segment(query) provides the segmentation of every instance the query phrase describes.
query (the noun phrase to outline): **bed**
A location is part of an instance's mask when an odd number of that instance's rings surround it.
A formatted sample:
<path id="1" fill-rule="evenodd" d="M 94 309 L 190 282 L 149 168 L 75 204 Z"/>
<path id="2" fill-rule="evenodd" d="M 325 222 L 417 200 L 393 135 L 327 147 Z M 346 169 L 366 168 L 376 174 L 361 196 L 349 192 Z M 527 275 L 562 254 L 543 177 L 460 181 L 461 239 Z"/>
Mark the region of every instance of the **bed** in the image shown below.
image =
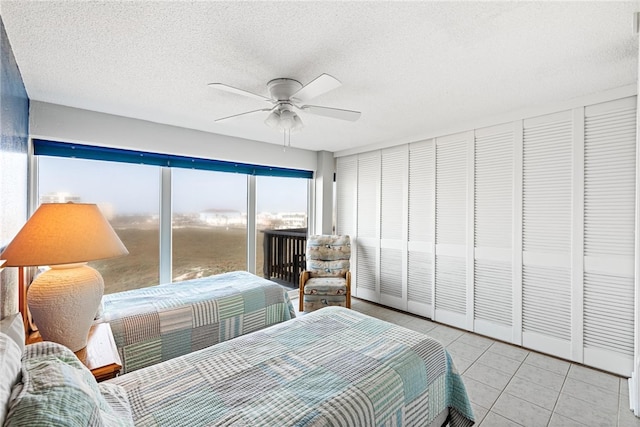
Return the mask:
<path id="1" fill-rule="evenodd" d="M 21 367 L 22 377 L 13 384 L 5 425 L 42 425 L 59 423 L 65 425 L 218 426 L 364 426 L 385 425 L 466 427 L 473 424 L 473 414 L 462 380 L 449 355 L 441 344 L 425 335 L 340 307 L 327 307 L 309 314 L 152 366 L 98 384 L 90 373 L 67 348 L 47 342 L 28 345 L 22 352 Z M 6 335 L 0 333 L 0 348 Z"/>
<path id="2" fill-rule="evenodd" d="M 236 271 L 188 281 L 167 284 L 104 295 L 102 309 L 96 321 L 110 323 L 123 365 L 122 373 L 129 372 L 201 349 L 218 343 L 296 317 L 286 289 L 273 282 L 244 271 Z"/>

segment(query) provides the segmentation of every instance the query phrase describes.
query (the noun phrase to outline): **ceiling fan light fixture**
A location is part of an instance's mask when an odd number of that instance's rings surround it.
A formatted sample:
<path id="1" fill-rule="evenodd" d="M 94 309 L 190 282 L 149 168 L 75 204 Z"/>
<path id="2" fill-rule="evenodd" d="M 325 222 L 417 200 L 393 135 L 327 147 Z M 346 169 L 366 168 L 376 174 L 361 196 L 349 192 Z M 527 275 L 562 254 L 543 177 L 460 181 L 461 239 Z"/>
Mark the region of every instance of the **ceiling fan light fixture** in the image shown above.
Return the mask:
<path id="1" fill-rule="evenodd" d="M 269 126 L 273 128 L 279 128 L 280 126 L 280 114 L 276 109 L 269 114 L 265 120 L 265 123 Z"/>
<path id="2" fill-rule="evenodd" d="M 295 119 L 297 116 L 295 113 L 289 110 L 283 110 L 280 114 L 279 128 L 283 130 L 291 130 L 295 127 L 296 123 Z"/>
<path id="3" fill-rule="evenodd" d="M 294 125 L 292 129 L 291 130 L 295 132 L 301 130 L 304 126 L 303 122 L 297 114 L 294 114 Z"/>

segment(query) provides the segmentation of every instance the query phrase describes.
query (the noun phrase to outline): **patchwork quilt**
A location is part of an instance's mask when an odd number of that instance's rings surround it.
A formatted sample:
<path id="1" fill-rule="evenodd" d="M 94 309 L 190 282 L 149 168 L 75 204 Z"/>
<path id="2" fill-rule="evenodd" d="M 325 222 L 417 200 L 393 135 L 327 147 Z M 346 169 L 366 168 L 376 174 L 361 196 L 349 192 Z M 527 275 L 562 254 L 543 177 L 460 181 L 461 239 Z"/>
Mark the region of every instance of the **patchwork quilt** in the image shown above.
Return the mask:
<path id="1" fill-rule="evenodd" d="M 244 271 L 238 271 L 208 277 L 105 295 L 103 299 L 103 311 L 98 321 L 110 323 L 123 366 L 123 372 L 129 372 L 186 354 L 295 317 L 295 313 L 286 289 L 273 282 Z"/>
<path id="2" fill-rule="evenodd" d="M 473 414 L 464 385 L 449 355 L 439 342 L 423 334 L 340 307 L 327 307 L 284 323 L 272 326 L 163 363 L 120 376 L 107 382 L 122 386 L 127 394 L 135 425 L 194 426 L 200 425 L 217 426 L 235 425 L 246 426 L 402 426 L 439 426 L 448 421 L 452 427 L 473 425 Z"/>

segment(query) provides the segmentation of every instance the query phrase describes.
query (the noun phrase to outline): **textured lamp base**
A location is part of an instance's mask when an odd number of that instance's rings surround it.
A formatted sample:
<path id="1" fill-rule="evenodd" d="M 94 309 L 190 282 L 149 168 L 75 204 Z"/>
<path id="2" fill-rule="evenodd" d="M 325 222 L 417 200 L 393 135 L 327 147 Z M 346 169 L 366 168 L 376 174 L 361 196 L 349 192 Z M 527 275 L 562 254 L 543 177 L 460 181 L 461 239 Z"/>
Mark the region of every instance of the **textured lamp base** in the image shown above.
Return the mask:
<path id="1" fill-rule="evenodd" d="M 104 290 L 104 283 L 100 274 L 94 269 L 82 263 L 56 266 L 38 276 L 28 288 L 28 303 L 33 319 L 39 330 L 43 340 L 56 342 L 64 345 L 74 352 L 86 347 L 88 334 L 101 301 Z"/>

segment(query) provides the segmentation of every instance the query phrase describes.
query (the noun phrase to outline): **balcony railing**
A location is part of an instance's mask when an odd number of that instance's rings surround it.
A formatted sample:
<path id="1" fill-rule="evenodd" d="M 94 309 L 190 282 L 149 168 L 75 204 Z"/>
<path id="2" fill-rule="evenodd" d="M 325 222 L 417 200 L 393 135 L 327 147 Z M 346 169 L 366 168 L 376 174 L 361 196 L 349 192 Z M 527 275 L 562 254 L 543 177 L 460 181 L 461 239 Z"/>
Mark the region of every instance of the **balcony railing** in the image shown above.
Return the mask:
<path id="1" fill-rule="evenodd" d="M 305 227 L 298 229 L 270 230 L 263 230 L 264 236 L 263 244 L 264 256 L 263 274 L 265 278 L 294 287 L 298 286 L 299 277 L 301 273 L 305 268 L 305 257 L 307 230 Z"/>

